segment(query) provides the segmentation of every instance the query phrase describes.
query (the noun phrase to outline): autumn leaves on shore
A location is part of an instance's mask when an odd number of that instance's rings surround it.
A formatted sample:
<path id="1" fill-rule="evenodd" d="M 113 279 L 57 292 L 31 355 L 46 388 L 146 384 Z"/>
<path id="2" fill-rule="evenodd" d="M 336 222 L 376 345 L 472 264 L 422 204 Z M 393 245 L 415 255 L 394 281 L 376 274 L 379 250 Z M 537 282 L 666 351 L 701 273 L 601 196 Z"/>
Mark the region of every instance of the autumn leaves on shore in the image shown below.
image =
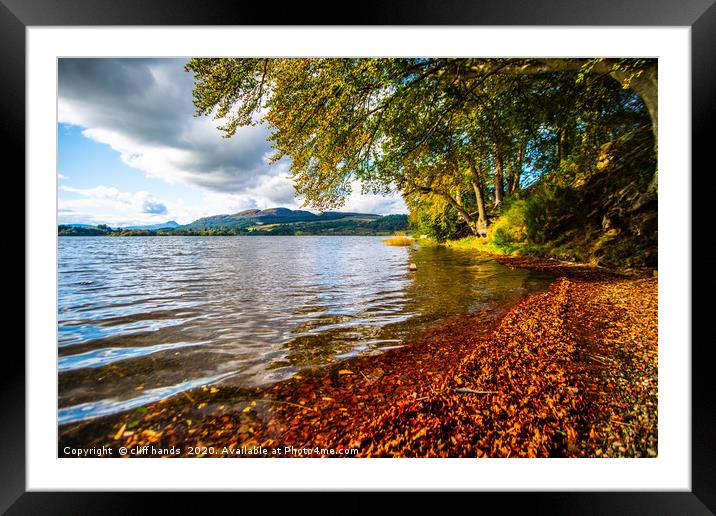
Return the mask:
<path id="1" fill-rule="evenodd" d="M 657 279 L 645 274 L 617 275 L 587 266 L 571 266 L 547 260 L 498 257 L 505 265 L 551 271 L 559 278 L 546 291 L 523 299 L 503 313 L 481 314 L 451 319 L 403 347 L 372 357 L 360 357 L 292 378 L 267 389 L 248 393 L 222 388 L 208 388 L 148 406 L 142 414 L 125 414 L 98 424 L 90 433 L 107 436 L 92 444 L 133 448 L 147 445 L 213 448 L 209 456 L 227 456 L 218 450 L 235 450 L 249 447 L 346 450 L 357 449 L 355 454 L 335 456 L 368 457 L 648 457 L 657 455 Z M 81 430 L 64 438 L 65 444 L 82 441 Z"/>

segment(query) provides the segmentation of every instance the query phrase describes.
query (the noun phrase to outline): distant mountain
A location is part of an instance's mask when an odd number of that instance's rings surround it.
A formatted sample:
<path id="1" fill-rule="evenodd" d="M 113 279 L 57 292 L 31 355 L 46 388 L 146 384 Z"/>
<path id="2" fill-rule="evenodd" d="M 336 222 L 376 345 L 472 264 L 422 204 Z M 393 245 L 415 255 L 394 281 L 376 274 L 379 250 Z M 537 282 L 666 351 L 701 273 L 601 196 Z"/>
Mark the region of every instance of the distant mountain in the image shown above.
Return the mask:
<path id="1" fill-rule="evenodd" d="M 295 210 L 280 207 L 262 210 L 252 209 L 229 215 L 219 215 L 201 218 L 182 227 L 182 229 L 208 229 L 241 230 L 249 228 L 258 228 L 278 224 L 301 223 L 316 223 L 339 220 L 340 219 L 367 222 L 379 219 L 380 215 L 348 212 L 325 212 L 318 215 L 304 210 Z"/>
<path id="2" fill-rule="evenodd" d="M 142 229 L 151 230 L 167 229 L 181 227 L 177 222 L 172 220 L 173 221 L 166 221 L 168 222 L 149 225 L 145 225 L 129 226 L 121 228 L 122 229 L 138 230 Z"/>
<path id="3" fill-rule="evenodd" d="M 228 215 L 219 215 L 201 218 L 187 225 L 180 225 L 173 221 L 160 224 L 119 228 L 111 228 L 104 225 L 95 226 L 85 225 L 58 225 L 58 235 L 63 236 L 156 236 L 209 235 L 389 235 L 397 231 L 404 231 L 408 229 L 408 215 L 381 215 L 350 212 L 326 212 L 318 214 L 303 210 L 293 210 L 280 207 L 263 210 L 251 209 Z"/>

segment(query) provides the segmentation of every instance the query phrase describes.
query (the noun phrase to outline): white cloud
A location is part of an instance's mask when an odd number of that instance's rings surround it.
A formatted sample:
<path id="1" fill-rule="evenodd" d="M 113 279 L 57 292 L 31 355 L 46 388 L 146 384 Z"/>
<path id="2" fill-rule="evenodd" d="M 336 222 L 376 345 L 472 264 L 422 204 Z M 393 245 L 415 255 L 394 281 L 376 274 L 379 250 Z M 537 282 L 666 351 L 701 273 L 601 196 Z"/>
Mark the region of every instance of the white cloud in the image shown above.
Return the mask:
<path id="1" fill-rule="evenodd" d="M 174 220 L 181 224 L 186 224 L 199 218 L 211 215 L 235 213 L 248 208 L 264 209 L 279 206 L 295 209 L 301 208 L 300 203 L 292 198 L 293 185 L 287 175 L 266 178 L 255 187 L 239 194 L 230 194 L 207 191 L 203 194 L 201 206 L 188 207 L 183 200 L 169 201 L 160 199 L 145 191 L 125 192 L 113 187 L 99 186 L 92 188 L 78 188 L 60 185 L 60 191 L 74 194 L 72 199 L 61 197 L 59 201 L 59 224 L 78 223 L 107 224 L 114 226 L 149 224 Z M 359 185 L 354 185 L 354 192 L 347 201 L 342 211 L 382 214 L 403 213 L 407 211 L 401 197 L 386 197 L 360 193 Z"/>
<path id="2" fill-rule="evenodd" d="M 150 177 L 163 179 L 170 183 L 179 182 L 218 192 L 239 193 L 260 184 L 263 178 L 280 174 L 282 168 L 270 165 L 264 158 L 270 151 L 267 129 L 261 125 L 242 128 L 230 139 L 222 138 L 212 118 L 194 116 L 191 75 L 183 70 L 184 59 L 61 59 L 59 69 L 59 88 L 58 111 L 59 122 L 82 127 L 84 136 L 97 142 L 108 145 L 120 154 L 122 161 L 129 166 L 143 171 Z"/>
<path id="3" fill-rule="evenodd" d="M 347 200 L 341 211 L 347 211 L 365 213 L 370 213 L 383 215 L 403 213 L 407 213 L 407 207 L 401 197 L 388 197 L 366 194 L 354 193 Z"/>
<path id="4" fill-rule="evenodd" d="M 299 209 L 301 201 L 294 198 L 294 189 L 288 173 L 288 163 L 284 160 L 271 165 L 267 157 L 273 152 L 267 139 L 269 131 L 262 125 L 242 128 L 230 139 L 224 139 L 211 118 L 194 116 L 191 75 L 183 70 L 185 59 L 61 59 L 59 66 L 59 87 L 58 112 L 59 122 L 82 127 L 84 137 L 109 146 L 118 153 L 125 164 L 142 171 L 149 177 L 196 187 L 203 191 L 205 206 L 189 209 L 183 203 L 152 200 L 147 192 L 127 193 L 105 187 L 82 190 L 64 188 L 85 198 L 62 202 L 65 207 L 97 214 L 86 210 L 112 207 L 113 220 L 131 217 L 136 220 L 168 215 L 180 222 L 191 222 L 186 218 L 234 212 L 249 208 L 287 207 Z M 407 211 L 401 198 L 361 194 L 359 184 L 345 204 L 344 210 L 386 214 Z"/>
<path id="5" fill-rule="evenodd" d="M 317 213 L 316 209 L 303 207 L 301 200 L 294 197 L 293 183 L 287 173 L 281 175 L 263 178 L 259 184 L 239 194 L 225 194 L 214 192 L 206 192 L 203 197 L 203 204 L 212 208 L 202 216 L 210 215 L 235 213 L 246 209 L 263 209 L 275 207 L 284 207 L 292 209 L 308 209 Z M 361 193 L 361 183 L 355 180 L 352 184 L 352 193 L 346 200 L 345 204 L 339 211 L 346 211 L 384 215 L 400 213 L 407 213 L 408 209 L 399 193 L 385 196 Z"/>
<path id="6" fill-rule="evenodd" d="M 59 198 L 60 223 L 82 223 L 86 222 L 105 223 L 119 225 L 163 221 L 170 211 L 165 202 L 144 191 L 132 192 L 123 192 L 113 187 L 100 186 L 86 189 L 70 187 L 62 185 L 58 188 L 62 191 L 78 195 L 80 198 L 71 199 Z"/>
<path id="7" fill-rule="evenodd" d="M 341 211 L 346 211 L 366 213 L 372 213 L 382 215 L 402 213 L 407 213 L 408 209 L 401 195 L 396 192 L 389 195 L 379 195 L 368 193 L 363 193 L 360 181 L 353 181 L 351 185 L 352 192 Z"/>

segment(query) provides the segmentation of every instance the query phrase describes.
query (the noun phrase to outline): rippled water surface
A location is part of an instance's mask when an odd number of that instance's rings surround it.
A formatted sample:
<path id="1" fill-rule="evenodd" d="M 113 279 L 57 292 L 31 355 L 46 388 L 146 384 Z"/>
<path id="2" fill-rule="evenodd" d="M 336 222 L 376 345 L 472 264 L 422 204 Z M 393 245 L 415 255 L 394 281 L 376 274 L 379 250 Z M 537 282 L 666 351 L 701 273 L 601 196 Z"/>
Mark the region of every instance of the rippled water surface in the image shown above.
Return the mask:
<path id="1" fill-rule="evenodd" d="M 302 368 L 316 366 L 358 354 L 376 353 L 394 347 L 432 322 L 455 315 L 489 309 L 546 286 L 548 276 L 507 268 L 477 253 L 436 247 L 394 247 L 383 244 L 383 237 L 274 237 L 59 237 L 58 357 L 60 424 L 128 410 L 201 385 L 217 383 L 245 386 L 266 385 L 292 376 Z M 409 262 L 418 264 L 415 272 L 408 271 Z"/>

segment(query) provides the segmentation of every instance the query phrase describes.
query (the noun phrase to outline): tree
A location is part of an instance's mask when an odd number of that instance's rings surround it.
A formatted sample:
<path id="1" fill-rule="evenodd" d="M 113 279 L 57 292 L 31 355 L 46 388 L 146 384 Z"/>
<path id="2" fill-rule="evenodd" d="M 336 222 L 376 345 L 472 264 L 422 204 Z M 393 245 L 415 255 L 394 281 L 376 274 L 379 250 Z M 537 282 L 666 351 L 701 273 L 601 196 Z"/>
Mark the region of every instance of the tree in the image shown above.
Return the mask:
<path id="1" fill-rule="evenodd" d="M 577 75 L 579 79 L 583 79 L 585 75 L 594 74 L 609 76 L 625 88 L 630 88 L 638 94 L 648 111 L 654 137 L 655 153 L 658 145 L 658 63 L 656 59 L 614 59 L 596 58 L 588 60 L 568 58 L 533 58 L 531 59 L 471 59 L 463 65 L 454 66 L 444 72 L 471 78 L 477 80 L 490 74 L 500 74 L 513 76 L 551 74 L 562 72 Z M 658 170 L 655 172 L 647 193 L 654 196 L 658 188 Z"/>
<path id="2" fill-rule="evenodd" d="M 382 193 L 397 189 L 414 204 L 424 202 L 453 212 L 474 235 L 485 234 L 491 211 L 498 210 L 504 198 L 519 192 L 526 175 L 536 176 L 567 161 L 575 152 L 599 147 L 602 116 L 611 109 L 631 110 L 615 92 L 630 88 L 638 92 L 651 117 L 653 132 L 657 136 L 656 62 L 651 60 L 565 59 L 333 58 L 190 59 L 185 68 L 194 73 L 194 102 L 198 116 L 209 115 L 223 122 L 220 129 L 231 138 L 241 126 L 267 123 L 275 151 L 273 160 L 289 157 L 295 186 L 307 205 L 320 209 L 340 207 L 351 192 L 351 183 L 358 178 L 367 192 Z"/>

